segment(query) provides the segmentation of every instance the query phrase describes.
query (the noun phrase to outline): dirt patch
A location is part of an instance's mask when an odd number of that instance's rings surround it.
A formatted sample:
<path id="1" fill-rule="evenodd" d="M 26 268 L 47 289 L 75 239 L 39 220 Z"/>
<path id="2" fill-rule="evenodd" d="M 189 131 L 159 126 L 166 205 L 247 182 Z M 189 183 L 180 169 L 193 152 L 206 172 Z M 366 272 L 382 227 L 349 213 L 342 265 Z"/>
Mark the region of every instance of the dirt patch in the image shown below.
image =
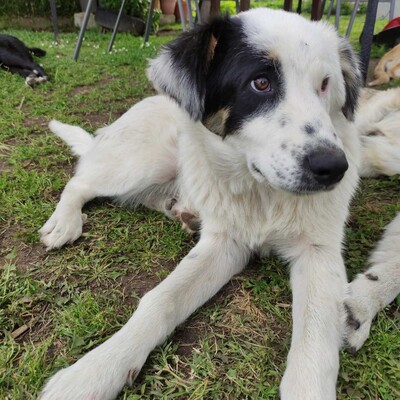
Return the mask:
<path id="1" fill-rule="evenodd" d="M 33 128 L 38 127 L 43 128 L 47 128 L 49 121 L 49 119 L 43 116 L 37 117 L 30 116 L 23 121 L 23 125 L 24 127 Z"/>
<path id="2" fill-rule="evenodd" d="M 99 113 L 95 112 L 80 114 L 80 118 L 88 123 L 92 129 L 98 129 L 107 125 L 113 122 L 125 113 L 129 107 L 123 108 L 117 110 L 104 113 Z"/>
<path id="3" fill-rule="evenodd" d="M 17 236 L 21 232 L 21 228 L 18 226 L 11 226 L 0 231 L 0 266 L 4 265 L 7 262 L 11 262 L 17 266 L 18 273 L 26 273 L 31 267 L 36 267 L 37 263 L 44 262 L 48 256 L 43 245 L 38 244 L 32 245 L 23 244 Z"/>
<path id="4" fill-rule="evenodd" d="M 97 80 L 94 84 L 90 85 L 81 85 L 77 86 L 70 91 L 70 96 L 73 97 L 79 95 L 84 95 L 89 93 L 98 86 L 104 86 L 110 83 L 115 80 L 115 78 L 111 76 L 107 75 L 101 77 L 101 79 Z"/>
<path id="5" fill-rule="evenodd" d="M 26 29 L 32 31 L 53 31 L 53 26 L 52 22 L 51 17 L 34 17 L 32 16 L 28 18 L 24 17 L 17 17 L 5 16 L 0 19 L 0 28 L 3 29 L 11 28 L 14 29 Z M 67 32 L 68 31 L 74 31 L 77 29 L 74 27 L 73 18 L 71 17 L 66 17 L 58 16 L 58 22 L 59 30 Z"/>
<path id="6" fill-rule="evenodd" d="M 205 336 L 210 330 L 208 321 L 200 315 L 190 318 L 189 322 L 177 328 L 173 336 L 174 342 L 178 344 L 178 348 L 175 353 L 176 354 L 187 358 L 191 357 L 194 349 L 199 347 L 201 338 Z"/>
<path id="7" fill-rule="evenodd" d="M 96 129 L 97 129 L 109 124 L 112 114 L 106 113 L 101 113 L 94 112 L 90 113 L 85 113 L 80 115 L 81 118 L 90 125 L 91 128 Z"/>
<path id="8" fill-rule="evenodd" d="M 117 279 L 118 285 L 120 287 L 123 297 L 123 301 L 125 305 L 129 305 L 136 306 L 141 298 L 148 292 L 161 282 L 163 279 L 156 275 L 157 267 L 149 273 L 142 271 L 136 271 L 129 274 L 123 276 Z M 171 266 L 170 268 L 167 267 L 171 272 L 175 266 Z"/>
<path id="9" fill-rule="evenodd" d="M 70 96 L 75 97 L 73 96 L 88 94 L 93 88 L 93 86 L 77 86 L 70 92 Z"/>
<path id="10" fill-rule="evenodd" d="M 0 174 L 7 171 L 10 171 L 11 169 L 7 162 L 8 155 L 8 151 L 6 146 L 3 147 L 5 148 L 0 147 Z"/>
<path id="11" fill-rule="evenodd" d="M 160 28 L 161 29 L 157 32 L 157 36 L 159 37 L 170 36 L 178 36 L 181 32 L 180 30 L 164 28 Z"/>
<path id="12" fill-rule="evenodd" d="M 4 172 L 6 172 L 10 170 L 10 168 L 8 164 L 5 159 L 5 157 L 0 154 L 0 174 Z"/>

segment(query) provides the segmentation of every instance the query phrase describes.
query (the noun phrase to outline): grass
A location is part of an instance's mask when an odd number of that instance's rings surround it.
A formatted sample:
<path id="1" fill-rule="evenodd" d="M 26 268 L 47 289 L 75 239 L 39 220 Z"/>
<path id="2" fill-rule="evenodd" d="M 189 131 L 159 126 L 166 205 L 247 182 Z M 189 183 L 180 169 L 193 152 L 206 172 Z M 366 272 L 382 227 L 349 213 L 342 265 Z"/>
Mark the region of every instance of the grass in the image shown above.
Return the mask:
<path id="1" fill-rule="evenodd" d="M 53 80 L 32 90 L 24 86 L 20 77 L 0 72 L 2 112 L 0 120 L 0 265 L 2 270 L 0 288 L 0 399 L 18 400 L 35 398 L 46 379 L 60 368 L 68 365 L 118 330 L 130 316 L 141 296 L 165 277 L 194 243 L 192 238 L 187 237 L 176 223 L 148 210 L 119 208 L 108 202 L 93 202 L 85 208 L 89 218 L 81 240 L 60 250 L 46 253 L 38 241 L 37 230 L 52 213 L 61 191 L 72 173 L 75 160 L 64 145 L 47 130 L 47 122 L 54 117 L 92 130 L 116 119 L 133 104 L 154 92 L 145 77 L 146 60 L 155 55 L 158 47 L 171 37 L 153 37 L 149 47 L 141 47 L 141 39 L 119 34 L 113 54 L 105 53 L 109 36 L 91 32 L 87 33 L 78 64 L 71 60 L 76 34 L 63 32 L 59 46 L 52 44 L 52 33 L 8 30 L 24 41 L 44 48 L 49 52 L 42 62 Z M 192 316 L 161 346 L 152 353 L 133 388 L 125 388 L 119 399 L 276 399 L 290 341 L 291 304 L 287 270 L 278 259 L 252 262 L 244 273 L 236 277 L 211 301 Z M 343 352 L 338 388 L 338 399 L 400 399 L 399 334 L 399 305 L 393 304 L 379 314 L 367 343 L 356 356 Z M 364 181 L 353 204 L 351 218 L 347 227 L 346 262 L 351 276 L 365 268 L 368 253 L 380 236 L 383 228 L 400 209 L 397 198 L 400 177 Z M 355 42 L 360 24 L 354 30 Z"/>

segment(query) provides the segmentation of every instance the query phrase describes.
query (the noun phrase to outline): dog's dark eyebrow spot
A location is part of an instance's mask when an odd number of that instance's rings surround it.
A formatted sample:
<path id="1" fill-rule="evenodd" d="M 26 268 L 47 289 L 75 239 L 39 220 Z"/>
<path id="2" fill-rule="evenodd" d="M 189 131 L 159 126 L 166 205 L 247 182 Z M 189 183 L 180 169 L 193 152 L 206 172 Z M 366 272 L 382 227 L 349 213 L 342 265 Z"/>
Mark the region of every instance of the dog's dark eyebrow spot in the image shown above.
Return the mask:
<path id="1" fill-rule="evenodd" d="M 287 148 L 287 144 L 286 143 L 282 143 L 280 147 L 281 147 L 282 150 L 286 150 Z"/>
<path id="2" fill-rule="evenodd" d="M 315 127 L 310 124 L 306 124 L 303 129 L 306 133 L 310 135 L 314 134 L 316 130 Z"/>
<path id="3" fill-rule="evenodd" d="M 378 276 L 371 273 L 366 273 L 365 275 L 367 278 L 368 279 L 372 281 L 377 281 L 379 280 Z"/>

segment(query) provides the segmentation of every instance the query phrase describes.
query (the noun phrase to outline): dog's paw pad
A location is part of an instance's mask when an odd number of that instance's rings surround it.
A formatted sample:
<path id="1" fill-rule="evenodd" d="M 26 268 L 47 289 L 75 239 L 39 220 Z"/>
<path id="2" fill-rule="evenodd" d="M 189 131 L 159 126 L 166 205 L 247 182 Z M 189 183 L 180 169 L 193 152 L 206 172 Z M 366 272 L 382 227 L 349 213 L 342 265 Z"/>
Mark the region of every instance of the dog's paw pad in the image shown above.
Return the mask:
<path id="1" fill-rule="evenodd" d="M 188 212 L 182 212 L 180 216 L 180 217 L 182 224 L 183 229 L 187 230 L 190 233 L 198 232 L 199 231 L 201 227 L 201 223 L 198 215 Z"/>
<path id="2" fill-rule="evenodd" d="M 167 210 L 168 214 L 182 223 L 182 228 L 189 233 L 193 233 L 199 231 L 201 227 L 201 222 L 198 214 L 193 212 L 189 210 L 185 207 L 180 204 L 177 199 L 173 198 L 167 200 L 165 204 L 165 209 Z"/>

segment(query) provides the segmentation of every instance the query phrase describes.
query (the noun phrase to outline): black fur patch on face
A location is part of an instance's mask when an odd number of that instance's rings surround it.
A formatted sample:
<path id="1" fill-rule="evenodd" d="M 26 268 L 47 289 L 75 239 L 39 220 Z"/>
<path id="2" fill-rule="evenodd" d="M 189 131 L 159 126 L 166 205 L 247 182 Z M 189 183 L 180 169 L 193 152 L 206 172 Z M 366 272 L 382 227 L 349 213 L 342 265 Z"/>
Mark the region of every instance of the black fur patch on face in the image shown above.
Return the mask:
<path id="1" fill-rule="evenodd" d="M 207 120 L 212 120 L 214 115 L 218 114 L 221 110 L 229 110 L 224 121 L 223 127 L 217 133 L 223 136 L 236 132 L 246 120 L 260 113 L 265 114 L 275 108 L 284 96 L 284 80 L 281 66 L 278 60 L 274 60 L 265 53 L 261 53 L 248 44 L 242 28 L 242 22 L 238 19 L 233 18 L 226 23 L 224 30 L 220 33 L 213 57 L 209 66 L 207 74 L 205 93 L 205 106 L 202 120 L 207 127 Z M 270 90 L 263 92 L 257 92 L 252 86 L 252 81 L 263 77 L 270 82 Z"/>

